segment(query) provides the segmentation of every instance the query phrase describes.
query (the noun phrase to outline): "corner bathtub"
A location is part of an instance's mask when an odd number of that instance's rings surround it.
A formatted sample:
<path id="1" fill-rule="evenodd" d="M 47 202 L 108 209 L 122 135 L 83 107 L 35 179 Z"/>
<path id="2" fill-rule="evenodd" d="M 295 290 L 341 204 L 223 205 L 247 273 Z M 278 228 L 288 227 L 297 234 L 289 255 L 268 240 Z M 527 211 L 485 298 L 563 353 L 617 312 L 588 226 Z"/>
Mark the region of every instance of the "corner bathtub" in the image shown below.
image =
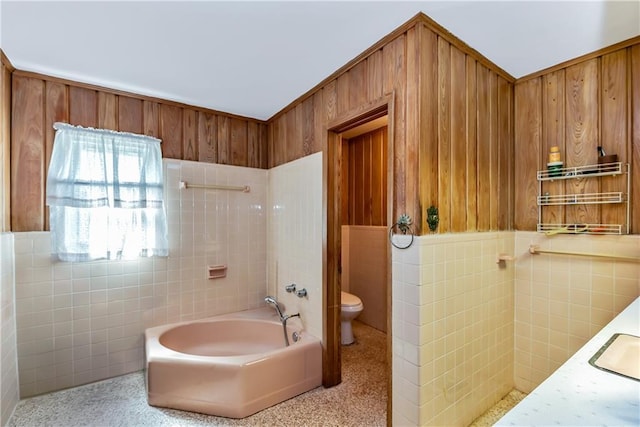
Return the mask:
<path id="1" fill-rule="evenodd" d="M 147 329 L 145 333 L 147 391 L 149 405 L 177 409 L 233 418 L 243 418 L 321 385 L 322 379 L 321 344 L 319 339 L 306 333 L 295 343 L 292 337 L 293 332 L 302 330 L 298 318 L 290 319 L 287 325 L 291 346 L 285 347 L 282 324 L 272 308 L 262 308 L 190 322 L 184 322 Z"/>

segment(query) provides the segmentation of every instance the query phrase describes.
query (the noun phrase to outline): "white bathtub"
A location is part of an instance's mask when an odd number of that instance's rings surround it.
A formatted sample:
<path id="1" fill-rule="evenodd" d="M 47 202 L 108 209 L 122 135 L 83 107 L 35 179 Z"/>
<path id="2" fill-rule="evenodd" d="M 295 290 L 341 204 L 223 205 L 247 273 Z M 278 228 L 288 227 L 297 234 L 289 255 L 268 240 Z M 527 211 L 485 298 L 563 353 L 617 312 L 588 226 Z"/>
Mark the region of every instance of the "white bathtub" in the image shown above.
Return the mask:
<path id="1" fill-rule="evenodd" d="M 147 393 L 150 405 L 197 412 L 225 417 L 242 418 L 321 385 L 322 379 L 322 353 L 320 339 L 302 332 L 302 338 L 295 343 L 292 336 L 294 331 L 301 332 L 301 324 L 296 317 L 288 320 L 289 347 L 285 347 L 282 325 L 272 308 L 263 308 L 190 322 L 179 323 L 147 329 L 145 333 Z"/>

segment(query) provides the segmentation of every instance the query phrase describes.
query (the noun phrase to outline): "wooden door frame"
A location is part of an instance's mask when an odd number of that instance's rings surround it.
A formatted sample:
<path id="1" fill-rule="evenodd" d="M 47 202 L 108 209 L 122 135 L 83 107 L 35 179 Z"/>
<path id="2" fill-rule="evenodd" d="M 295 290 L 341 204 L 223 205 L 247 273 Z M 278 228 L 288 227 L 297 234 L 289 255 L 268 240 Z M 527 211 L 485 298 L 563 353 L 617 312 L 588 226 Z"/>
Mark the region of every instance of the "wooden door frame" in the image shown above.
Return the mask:
<path id="1" fill-rule="evenodd" d="M 324 311 L 323 328 L 323 385 L 327 388 L 341 383 L 341 335 L 340 331 L 341 291 L 340 263 L 341 253 L 341 210 L 342 140 L 341 133 L 382 116 L 388 115 L 387 162 L 387 224 L 393 224 L 394 199 L 393 195 L 394 181 L 394 143 L 394 92 L 376 101 L 345 113 L 328 123 L 326 144 L 323 148 L 323 304 Z M 391 365 L 392 345 L 391 250 L 387 254 L 387 276 L 386 280 L 387 304 L 387 343 L 386 347 L 388 371 L 387 404 L 387 424 L 391 421 L 392 374 Z"/>

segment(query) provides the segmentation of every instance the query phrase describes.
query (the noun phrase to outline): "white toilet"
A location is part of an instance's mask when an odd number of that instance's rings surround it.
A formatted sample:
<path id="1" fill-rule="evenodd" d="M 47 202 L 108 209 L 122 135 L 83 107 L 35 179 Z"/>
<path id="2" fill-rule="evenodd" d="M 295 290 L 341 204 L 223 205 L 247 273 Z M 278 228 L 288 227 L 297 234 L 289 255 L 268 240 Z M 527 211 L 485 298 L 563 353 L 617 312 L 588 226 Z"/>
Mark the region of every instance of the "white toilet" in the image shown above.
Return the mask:
<path id="1" fill-rule="evenodd" d="M 355 295 L 345 292 L 341 292 L 341 345 L 347 345 L 351 344 L 355 341 L 354 338 L 352 328 L 352 320 L 356 318 L 363 310 L 363 305 L 361 300 Z"/>

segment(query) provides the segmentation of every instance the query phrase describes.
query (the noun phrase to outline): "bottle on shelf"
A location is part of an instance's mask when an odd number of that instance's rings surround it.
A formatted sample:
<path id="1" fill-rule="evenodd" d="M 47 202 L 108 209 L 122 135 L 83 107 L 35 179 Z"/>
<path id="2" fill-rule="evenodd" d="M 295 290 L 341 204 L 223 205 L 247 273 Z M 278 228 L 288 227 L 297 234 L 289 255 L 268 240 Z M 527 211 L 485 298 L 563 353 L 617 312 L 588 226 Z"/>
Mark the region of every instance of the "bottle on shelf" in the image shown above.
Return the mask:
<path id="1" fill-rule="evenodd" d="M 561 175 L 561 170 L 563 166 L 563 163 L 561 159 L 559 147 L 557 146 L 552 146 L 549 151 L 547 167 L 550 176 L 552 177 Z"/>

